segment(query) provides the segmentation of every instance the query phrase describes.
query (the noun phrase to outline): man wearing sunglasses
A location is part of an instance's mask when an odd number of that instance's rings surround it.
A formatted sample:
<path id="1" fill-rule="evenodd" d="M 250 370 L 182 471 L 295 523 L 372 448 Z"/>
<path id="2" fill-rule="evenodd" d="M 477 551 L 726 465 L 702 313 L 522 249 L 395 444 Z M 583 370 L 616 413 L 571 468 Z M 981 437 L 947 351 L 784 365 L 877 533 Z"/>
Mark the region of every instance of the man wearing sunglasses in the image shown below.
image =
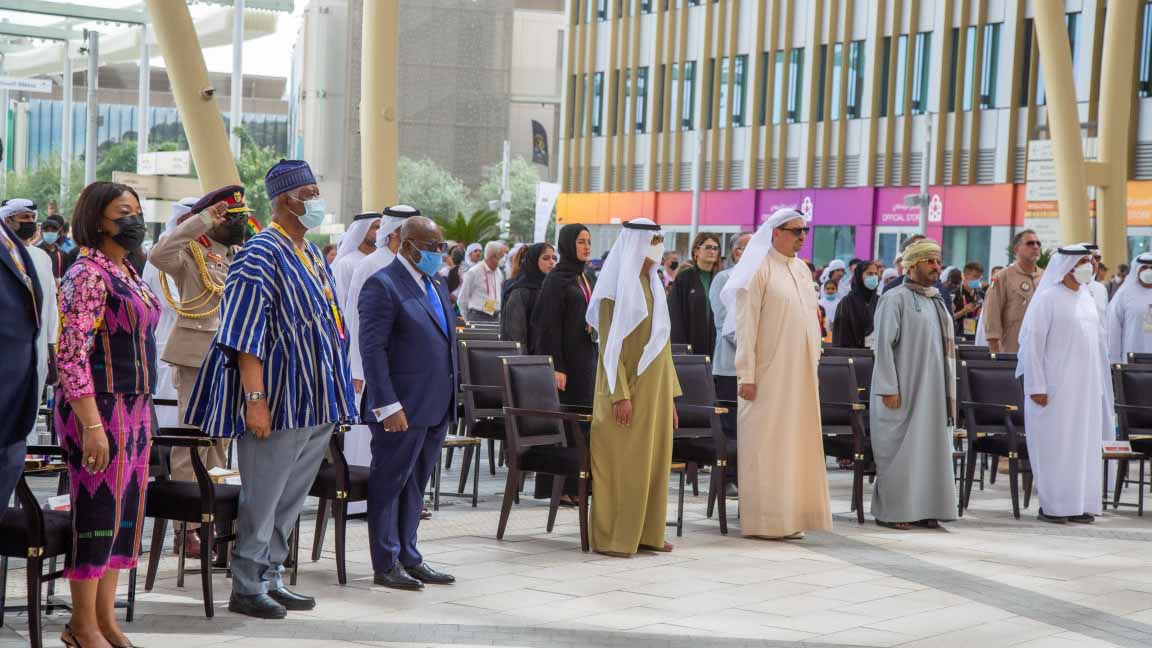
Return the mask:
<path id="1" fill-rule="evenodd" d="M 441 229 L 427 217 L 411 216 L 400 226 L 400 247 L 395 260 L 373 275 L 363 284 L 357 304 L 360 321 L 359 336 L 364 379 L 361 413 L 371 432 L 371 463 L 368 492 L 368 518 L 371 555 L 375 584 L 396 589 L 421 590 L 428 584 L 451 584 L 455 578 L 428 567 L 416 546 L 424 493 L 437 460 L 448 428 L 456 415 L 456 350 L 454 319 L 445 280 L 437 274 L 447 249 Z"/>
<path id="2" fill-rule="evenodd" d="M 1033 230 L 1027 229 L 1016 233 L 1012 245 L 1015 261 L 1003 269 L 994 278 L 985 297 L 984 324 L 988 346 L 992 352 L 1016 353 L 1019 349 L 1018 338 L 1023 319 L 1044 271 L 1036 265 L 1042 253 L 1042 244 L 1037 234 Z"/>

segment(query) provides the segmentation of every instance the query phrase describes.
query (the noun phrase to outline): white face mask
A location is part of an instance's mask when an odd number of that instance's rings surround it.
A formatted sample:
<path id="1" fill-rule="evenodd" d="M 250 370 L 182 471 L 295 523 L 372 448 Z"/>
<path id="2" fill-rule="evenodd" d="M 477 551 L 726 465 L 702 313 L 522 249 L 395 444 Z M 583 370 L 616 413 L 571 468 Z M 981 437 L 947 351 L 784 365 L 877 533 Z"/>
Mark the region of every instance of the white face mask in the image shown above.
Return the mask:
<path id="1" fill-rule="evenodd" d="M 1086 285 L 1090 283 L 1094 277 L 1095 273 L 1090 263 L 1086 263 L 1076 267 L 1073 272 L 1074 277 L 1079 284 Z"/>
<path id="2" fill-rule="evenodd" d="M 663 242 L 656 244 L 650 244 L 647 249 L 645 256 L 655 264 L 661 264 L 665 250 Z"/>
<path id="3" fill-rule="evenodd" d="M 1140 281 L 1146 284 L 1152 284 L 1152 267 L 1146 267 L 1139 271 L 1138 277 Z"/>

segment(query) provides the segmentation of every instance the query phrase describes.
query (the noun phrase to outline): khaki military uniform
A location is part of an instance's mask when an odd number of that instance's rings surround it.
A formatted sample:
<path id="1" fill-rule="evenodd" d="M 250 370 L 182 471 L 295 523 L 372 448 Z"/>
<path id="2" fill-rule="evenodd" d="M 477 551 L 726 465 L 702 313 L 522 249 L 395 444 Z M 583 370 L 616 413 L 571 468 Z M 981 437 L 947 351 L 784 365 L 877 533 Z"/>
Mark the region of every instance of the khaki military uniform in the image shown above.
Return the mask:
<path id="1" fill-rule="evenodd" d="M 179 417 L 182 422 L 201 365 L 212 345 L 220 322 L 219 313 L 220 295 L 204 294 L 206 289 L 200 265 L 190 246 L 196 246 L 203 261 L 204 271 L 215 285 L 223 286 L 235 250 L 205 236 L 214 225 L 206 213 L 192 215 L 156 243 L 149 255 L 149 262 L 166 275 L 169 286 L 175 286 L 180 294 L 172 296 L 178 301 L 179 313 L 160 360 L 172 365 L 174 385 L 178 393 Z M 173 479 L 191 481 L 195 479 L 189 449 L 173 448 L 171 456 L 171 470 Z M 220 439 L 211 447 L 198 449 L 207 469 L 226 466 L 229 440 Z"/>
<path id="2" fill-rule="evenodd" d="M 1006 353 L 1017 353 L 1019 349 L 1018 336 L 1026 311 L 1044 271 L 1038 267 L 1034 273 L 1026 273 L 1016 263 L 1012 263 L 999 272 L 994 278 L 985 297 L 985 332 L 987 340 L 999 340 L 999 351 Z"/>

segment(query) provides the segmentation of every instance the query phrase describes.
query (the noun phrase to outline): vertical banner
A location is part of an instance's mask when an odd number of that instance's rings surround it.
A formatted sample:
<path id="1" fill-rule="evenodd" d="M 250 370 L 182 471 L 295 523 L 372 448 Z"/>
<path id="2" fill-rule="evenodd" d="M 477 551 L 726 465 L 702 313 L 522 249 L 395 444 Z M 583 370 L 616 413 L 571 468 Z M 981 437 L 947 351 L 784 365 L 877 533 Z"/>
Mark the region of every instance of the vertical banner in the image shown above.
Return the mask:
<path id="1" fill-rule="evenodd" d="M 549 167 L 549 157 L 547 135 L 544 126 L 535 120 L 531 120 L 532 134 L 532 159 L 533 163 L 541 165 L 545 167 Z"/>
<path id="2" fill-rule="evenodd" d="M 533 242 L 541 242 L 545 240 L 548 223 L 560 193 L 560 185 L 556 183 L 541 182 L 537 184 L 535 207 L 534 234 Z"/>

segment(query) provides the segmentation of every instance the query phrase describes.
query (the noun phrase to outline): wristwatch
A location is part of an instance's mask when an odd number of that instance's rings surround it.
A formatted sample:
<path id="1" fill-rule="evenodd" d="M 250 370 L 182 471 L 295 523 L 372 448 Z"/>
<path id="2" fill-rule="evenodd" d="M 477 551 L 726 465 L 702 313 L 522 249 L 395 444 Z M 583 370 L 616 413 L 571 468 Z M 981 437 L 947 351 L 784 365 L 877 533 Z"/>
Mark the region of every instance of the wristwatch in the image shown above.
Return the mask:
<path id="1" fill-rule="evenodd" d="M 266 399 L 266 393 L 259 391 L 255 391 L 251 392 L 245 392 L 245 400 L 250 402 L 253 401 L 263 400 Z"/>

